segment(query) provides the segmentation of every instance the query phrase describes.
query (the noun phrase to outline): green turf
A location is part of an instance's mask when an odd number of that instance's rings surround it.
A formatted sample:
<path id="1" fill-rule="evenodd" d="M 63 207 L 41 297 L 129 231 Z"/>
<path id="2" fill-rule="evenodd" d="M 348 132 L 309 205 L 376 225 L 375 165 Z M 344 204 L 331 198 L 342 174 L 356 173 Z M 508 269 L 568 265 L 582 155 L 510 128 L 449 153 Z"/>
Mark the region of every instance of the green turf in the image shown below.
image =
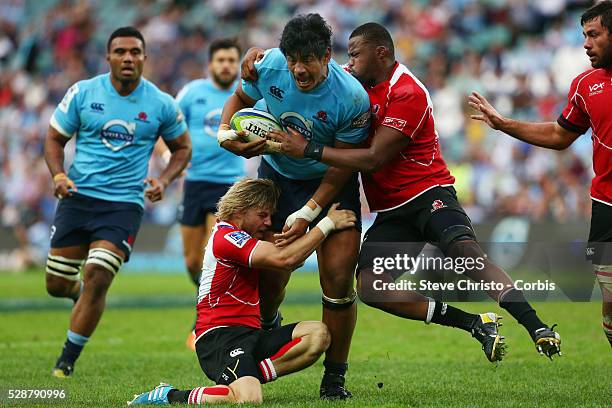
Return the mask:
<path id="1" fill-rule="evenodd" d="M 551 362 L 537 355 L 526 333 L 507 315 L 502 330 L 509 343 L 508 357 L 498 365 L 488 363 L 476 342 L 466 333 L 453 329 L 399 319 L 359 304 L 359 318 L 352 349 L 348 385 L 356 397 L 344 406 L 486 407 L 577 407 L 610 406 L 612 354 L 600 328 L 599 305 L 595 303 L 543 303 L 535 305 L 545 320 L 558 323 L 563 340 L 564 357 Z M 96 332 L 76 366 L 75 376 L 67 380 L 51 378 L 50 370 L 63 342 L 69 318 L 68 305 L 45 295 L 42 274 L 12 275 L 0 272 L 0 398 L 5 398 L 7 388 L 41 388 L 66 389 L 68 396 L 65 402 L 42 403 L 24 402 L 18 406 L 105 407 L 123 406 L 132 395 L 151 388 L 162 380 L 182 388 L 210 384 L 202 375 L 194 355 L 184 347 L 184 339 L 194 316 L 189 304 L 176 306 L 178 299 L 191 299 L 193 289 L 184 275 L 125 275 L 118 278 L 109 295 L 109 306 Z M 322 366 L 320 362 L 314 366 L 264 387 L 265 404 L 270 406 L 329 407 L 330 403 L 319 402 L 317 395 Z M 286 321 L 320 318 L 315 274 L 294 275 L 289 289 L 288 304 L 282 308 Z M 498 307 L 490 303 L 462 304 L 469 311 L 500 311 Z M 146 304 L 143 308 L 128 299 L 144 300 L 164 295 L 168 303 Z M 1 308 L 20 298 L 25 310 L 19 311 L 13 307 Z M 61 308 L 31 307 L 37 301 L 51 307 L 58 302 Z M 13 405 L 1 399 L 0 406 Z"/>

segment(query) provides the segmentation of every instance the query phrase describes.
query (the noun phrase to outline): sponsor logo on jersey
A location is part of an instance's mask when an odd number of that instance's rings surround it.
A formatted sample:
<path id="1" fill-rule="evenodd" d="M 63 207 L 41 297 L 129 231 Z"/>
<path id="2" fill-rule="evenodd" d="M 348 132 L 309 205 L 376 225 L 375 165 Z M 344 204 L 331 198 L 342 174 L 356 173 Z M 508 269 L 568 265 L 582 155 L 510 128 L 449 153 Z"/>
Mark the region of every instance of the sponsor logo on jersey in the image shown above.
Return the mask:
<path id="1" fill-rule="evenodd" d="M 390 117 L 385 117 L 381 124 L 390 127 L 394 128 L 402 132 L 406 124 L 406 120 Z"/>
<path id="2" fill-rule="evenodd" d="M 48 239 L 52 240 L 56 232 L 57 228 L 54 224 L 53 226 L 52 224 L 50 234 L 50 238 Z"/>
<path id="3" fill-rule="evenodd" d="M 322 110 L 318 112 L 317 113 L 317 114 L 312 117 L 316 119 L 317 119 L 324 122 L 328 122 L 327 121 L 328 116 L 326 111 Z"/>
<path id="4" fill-rule="evenodd" d="M 604 85 L 605 87 L 605 82 L 602 82 L 590 85 L 589 86 L 589 92 L 590 90 L 589 96 L 591 96 L 603 93 Z"/>
<path id="5" fill-rule="evenodd" d="M 368 126 L 369 125 L 370 117 L 370 112 L 369 110 L 365 112 L 364 112 L 352 120 L 351 125 L 352 128 L 364 128 Z"/>
<path id="6" fill-rule="evenodd" d="M 590 257 L 594 256 L 595 252 L 595 248 L 593 247 L 587 247 L 586 250 L 586 256 Z"/>
<path id="7" fill-rule="evenodd" d="M 148 119 L 148 116 L 146 112 L 142 111 L 140 112 L 139 112 L 135 119 L 137 121 L 148 123 L 150 123 Z"/>
<path id="8" fill-rule="evenodd" d="M 434 200 L 432 203 L 432 208 L 431 212 L 433 213 L 435 211 L 439 210 L 439 209 L 447 207 L 441 200 Z"/>
<path id="9" fill-rule="evenodd" d="M 102 103 L 98 103 L 94 102 L 90 104 L 90 107 L 93 111 L 102 113 L 104 110 L 104 104 Z"/>
<path id="10" fill-rule="evenodd" d="M 308 120 L 298 113 L 294 112 L 285 112 L 280 115 L 280 121 L 283 128 L 288 129 L 292 129 L 304 136 L 307 140 L 311 140 L 313 133 L 313 128 L 314 124 L 312 120 Z"/>
<path id="11" fill-rule="evenodd" d="M 213 110 L 212 110 L 207 113 L 204 119 L 204 129 L 205 133 L 212 137 L 217 137 L 217 131 L 220 124 L 222 108 L 218 108 Z"/>
<path id="12" fill-rule="evenodd" d="M 206 104 L 207 100 L 206 98 L 197 98 L 195 101 L 196 104 Z"/>
<path id="13" fill-rule="evenodd" d="M 231 351 L 230 350 L 229 356 L 233 358 L 238 356 L 239 355 L 244 354 L 244 352 L 241 348 L 237 348 Z"/>
<path id="14" fill-rule="evenodd" d="M 234 245 L 239 248 L 242 248 L 251 237 L 249 234 L 243 231 L 235 231 L 228 234 L 224 235 L 224 238 Z"/>
<path id="15" fill-rule="evenodd" d="M 132 144 L 134 140 L 134 136 L 136 128 L 136 123 L 128 122 L 118 119 L 114 119 L 105 123 L 101 131 L 101 140 L 106 147 L 113 151 L 118 151 Z"/>
<path id="16" fill-rule="evenodd" d="M 269 94 L 280 101 L 281 100 L 283 99 L 283 94 L 285 91 L 281 89 L 276 86 L 270 86 L 269 90 Z"/>

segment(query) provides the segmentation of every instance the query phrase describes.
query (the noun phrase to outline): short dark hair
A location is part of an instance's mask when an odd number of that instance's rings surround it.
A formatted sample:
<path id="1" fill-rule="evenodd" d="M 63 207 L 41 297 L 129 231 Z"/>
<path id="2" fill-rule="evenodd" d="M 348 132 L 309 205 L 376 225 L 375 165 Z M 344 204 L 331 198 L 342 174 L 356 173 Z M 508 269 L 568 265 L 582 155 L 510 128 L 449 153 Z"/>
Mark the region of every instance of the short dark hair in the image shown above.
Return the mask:
<path id="1" fill-rule="evenodd" d="M 586 10 L 581 17 L 581 25 L 583 26 L 588 22 L 592 21 L 598 17 L 601 17 L 601 25 L 607 29 L 609 33 L 612 33 L 612 1 L 603 1 Z"/>
<path id="2" fill-rule="evenodd" d="M 241 53 L 241 49 L 238 43 L 237 39 L 232 37 L 233 38 L 221 38 L 213 40 L 210 44 L 209 49 L 209 61 L 212 60 L 213 56 L 215 52 L 221 49 L 227 49 L 236 48 L 240 57 Z"/>
<path id="3" fill-rule="evenodd" d="M 374 22 L 368 22 L 358 27 L 350 34 L 349 39 L 359 36 L 362 36 L 365 41 L 376 46 L 383 46 L 387 48 L 391 54 L 391 57 L 394 58 L 394 46 L 392 38 L 390 34 L 386 28 L 379 24 Z"/>
<path id="4" fill-rule="evenodd" d="M 281 38 L 279 47 L 281 51 L 285 56 L 300 57 L 306 57 L 312 55 L 320 59 L 325 55 L 327 49 L 331 48 L 331 39 L 332 31 L 330 27 L 320 15 L 315 13 L 304 15 L 299 15 L 290 20 L 284 27 Z"/>
<path id="5" fill-rule="evenodd" d="M 107 43 L 107 52 L 111 52 L 110 48 L 112 40 L 118 37 L 133 37 L 137 38 L 142 41 L 143 49 L 144 51 L 145 47 L 145 42 L 144 38 L 139 30 L 134 27 L 130 26 L 122 27 L 115 30 L 110 36 Z"/>

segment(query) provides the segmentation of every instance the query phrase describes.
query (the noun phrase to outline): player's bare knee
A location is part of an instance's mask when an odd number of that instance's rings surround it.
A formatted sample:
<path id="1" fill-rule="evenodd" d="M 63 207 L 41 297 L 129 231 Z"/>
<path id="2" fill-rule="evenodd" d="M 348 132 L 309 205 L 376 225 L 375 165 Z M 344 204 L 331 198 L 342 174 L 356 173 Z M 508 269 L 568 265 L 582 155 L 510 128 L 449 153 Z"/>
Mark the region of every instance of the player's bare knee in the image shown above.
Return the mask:
<path id="1" fill-rule="evenodd" d="M 65 297 L 69 295 L 74 282 L 57 276 L 46 273 L 46 289 L 49 295 L 56 297 Z"/>
<path id="2" fill-rule="evenodd" d="M 309 352 L 313 354 L 317 357 L 326 351 L 329 347 L 331 343 L 331 335 L 325 323 L 321 322 L 312 322 L 314 323 L 309 336 L 311 344 L 309 346 Z"/>
<path id="3" fill-rule="evenodd" d="M 85 290 L 91 293 L 95 297 L 104 296 L 111 284 L 114 276 L 111 272 L 104 268 L 97 265 L 88 264 L 85 269 Z"/>

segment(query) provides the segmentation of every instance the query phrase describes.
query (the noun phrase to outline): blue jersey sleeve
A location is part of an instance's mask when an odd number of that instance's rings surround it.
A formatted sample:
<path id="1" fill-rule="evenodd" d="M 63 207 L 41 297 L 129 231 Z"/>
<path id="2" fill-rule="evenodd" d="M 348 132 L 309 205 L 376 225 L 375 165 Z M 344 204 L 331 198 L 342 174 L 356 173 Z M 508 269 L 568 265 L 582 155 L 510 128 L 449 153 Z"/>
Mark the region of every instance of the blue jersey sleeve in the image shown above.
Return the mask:
<path id="1" fill-rule="evenodd" d="M 370 108 L 369 97 L 364 89 L 358 89 L 352 96 L 353 103 L 350 109 L 346 113 L 340 126 L 340 128 L 336 134 L 336 139 L 343 142 L 354 144 L 359 143 L 367 138 L 370 124 Z"/>
<path id="2" fill-rule="evenodd" d="M 255 82 L 241 81 L 243 90 L 248 96 L 257 101 L 264 98 L 261 89 L 264 85 L 268 75 L 278 69 L 282 69 L 286 68 L 286 61 L 282 53 L 278 48 L 265 50 L 263 58 L 254 64 L 256 70 L 258 74 L 258 78 Z"/>
<path id="3" fill-rule="evenodd" d="M 66 137 L 72 137 L 78 130 L 80 126 L 80 122 L 79 107 L 81 99 L 83 95 L 82 84 L 76 83 L 68 89 L 68 90 L 62 100 L 58 105 L 53 114 L 50 121 L 50 125 L 60 133 Z"/>
<path id="4" fill-rule="evenodd" d="M 171 140 L 175 139 L 184 133 L 187 129 L 184 116 L 179 106 L 169 95 L 164 95 L 168 98 L 162 110 L 163 117 L 159 132 L 164 140 Z"/>

